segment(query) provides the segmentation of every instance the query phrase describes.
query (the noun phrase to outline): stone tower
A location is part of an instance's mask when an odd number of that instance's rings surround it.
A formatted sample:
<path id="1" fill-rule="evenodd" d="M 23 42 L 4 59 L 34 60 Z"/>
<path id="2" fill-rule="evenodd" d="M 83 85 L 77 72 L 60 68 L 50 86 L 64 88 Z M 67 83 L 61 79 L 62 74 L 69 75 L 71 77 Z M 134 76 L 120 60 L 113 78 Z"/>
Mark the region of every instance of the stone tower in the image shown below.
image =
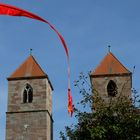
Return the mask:
<path id="1" fill-rule="evenodd" d="M 6 140 L 52 140 L 53 138 L 53 128 L 52 109 L 52 92 L 53 88 L 50 81 L 48 77 L 41 68 L 32 55 L 30 55 L 24 63 L 8 78 L 8 109 L 6 113 Z"/>
<path id="2" fill-rule="evenodd" d="M 96 91 L 100 96 L 103 99 L 107 102 L 111 97 L 115 97 L 114 98 L 121 96 L 119 95 L 130 97 L 131 95 L 132 75 L 132 73 L 122 65 L 120 61 L 109 51 L 97 68 L 93 71 L 92 71 L 90 76 L 92 85 L 93 85 L 93 89 L 96 90 Z"/>

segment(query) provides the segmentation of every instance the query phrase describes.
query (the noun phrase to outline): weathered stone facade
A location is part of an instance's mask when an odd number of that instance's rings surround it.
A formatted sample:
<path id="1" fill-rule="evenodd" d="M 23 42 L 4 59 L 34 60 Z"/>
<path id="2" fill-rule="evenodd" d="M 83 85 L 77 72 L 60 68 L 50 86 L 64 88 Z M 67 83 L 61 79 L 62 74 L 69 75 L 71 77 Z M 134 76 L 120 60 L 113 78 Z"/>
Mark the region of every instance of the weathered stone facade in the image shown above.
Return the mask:
<path id="1" fill-rule="evenodd" d="M 29 79 L 13 80 L 9 80 L 8 85 L 8 109 L 6 117 L 6 140 L 52 140 L 52 122 L 53 124 L 52 115 L 52 89 L 49 82 L 47 78 L 39 78 L 37 79 Z M 33 99 L 32 103 L 23 103 L 23 90 L 25 86 L 27 83 L 31 85 L 33 89 Z"/>
<path id="2" fill-rule="evenodd" d="M 8 113 L 7 116 L 7 121 L 6 130 L 7 128 L 6 135 L 6 140 L 48 140 L 48 139 L 50 140 L 50 134 L 47 130 L 47 129 L 51 130 L 52 129 L 47 127 L 50 127 L 50 121 L 47 122 L 47 118 L 49 118 L 48 114 L 49 113 L 40 111 L 41 112 L 24 112 Z"/>
<path id="3" fill-rule="evenodd" d="M 130 97 L 131 95 L 131 84 L 132 86 L 131 74 L 127 74 L 122 75 L 116 75 L 112 76 L 114 75 L 110 76 L 112 75 L 100 76 L 98 77 L 94 76 L 92 77 L 91 75 L 91 81 L 94 89 L 99 95 L 101 97 L 106 101 L 110 100 L 109 99 L 108 93 L 107 90 L 107 86 L 110 80 L 114 81 L 116 84 L 118 93 L 116 94 L 115 98 L 119 97 L 120 95 Z"/>

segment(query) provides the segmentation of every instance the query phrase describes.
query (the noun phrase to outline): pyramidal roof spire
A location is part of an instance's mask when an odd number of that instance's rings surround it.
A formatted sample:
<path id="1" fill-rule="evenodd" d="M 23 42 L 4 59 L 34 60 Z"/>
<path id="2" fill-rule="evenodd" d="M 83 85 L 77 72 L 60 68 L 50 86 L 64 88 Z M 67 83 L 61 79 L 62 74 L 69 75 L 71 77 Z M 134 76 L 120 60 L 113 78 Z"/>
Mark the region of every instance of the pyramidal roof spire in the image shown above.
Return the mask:
<path id="1" fill-rule="evenodd" d="M 98 66 L 91 74 L 91 76 L 95 76 L 110 75 L 118 75 L 127 74 L 131 74 L 131 72 L 125 67 L 123 65 L 113 54 L 114 53 L 110 52 L 110 46 L 108 46 L 109 48 L 109 52 L 107 54 Z"/>
<path id="2" fill-rule="evenodd" d="M 33 56 L 30 54 L 30 56 L 18 67 L 20 68 L 16 68 L 18 69 L 14 72 L 12 74 L 8 79 L 8 80 L 13 79 L 28 78 L 44 77 L 47 77 L 48 78 L 47 74 L 44 72 Z"/>

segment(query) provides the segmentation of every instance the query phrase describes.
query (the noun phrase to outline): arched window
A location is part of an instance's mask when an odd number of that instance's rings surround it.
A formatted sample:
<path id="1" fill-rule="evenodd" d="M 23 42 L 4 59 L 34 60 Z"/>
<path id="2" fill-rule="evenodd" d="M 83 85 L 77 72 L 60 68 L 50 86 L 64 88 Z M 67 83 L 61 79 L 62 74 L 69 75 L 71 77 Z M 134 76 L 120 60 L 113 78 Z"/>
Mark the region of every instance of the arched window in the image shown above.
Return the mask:
<path id="1" fill-rule="evenodd" d="M 28 91 L 24 90 L 23 95 L 23 103 L 26 103 L 27 101 L 27 92 Z"/>
<path id="2" fill-rule="evenodd" d="M 108 97 L 109 96 L 115 97 L 117 93 L 117 88 L 116 83 L 112 80 L 110 80 L 107 86 Z"/>
<path id="3" fill-rule="evenodd" d="M 33 99 L 33 94 L 32 89 L 29 89 L 28 94 L 28 102 L 31 103 Z"/>
<path id="4" fill-rule="evenodd" d="M 26 84 L 26 85 L 23 92 L 23 103 L 28 103 L 26 102 L 31 103 L 33 99 L 33 91 L 32 87 L 28 84 Z"/>

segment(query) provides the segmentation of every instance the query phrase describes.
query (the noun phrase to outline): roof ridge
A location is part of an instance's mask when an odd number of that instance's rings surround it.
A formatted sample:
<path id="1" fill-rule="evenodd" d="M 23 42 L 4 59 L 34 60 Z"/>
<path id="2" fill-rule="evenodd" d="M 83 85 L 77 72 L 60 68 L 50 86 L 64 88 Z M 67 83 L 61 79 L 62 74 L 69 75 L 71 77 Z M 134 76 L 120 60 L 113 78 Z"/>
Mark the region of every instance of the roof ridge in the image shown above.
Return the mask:
<path id="1" fill-rule="evenodd" d="M 39 64 L 36 60 L 32 54 L 31 56 L 34 60 L 35 62 L 39 67 L 44 74 L 47 75 L 43 70 Z"/>
<path id="2" fill-rule="evenodd" d="M 18 67 L 9 77 L 10 78 L 13 74 L 17 72 L 20 67 L 28 60 L 30 56 L 22 62 Z"/>
<path id="3" fill-rule="evenodd" d="M 131 73 L 120 61 L 116 56 L 115 58 L 115 55 L 111 52 L 109 53 L 122 65 L 125 69 Z"/>

